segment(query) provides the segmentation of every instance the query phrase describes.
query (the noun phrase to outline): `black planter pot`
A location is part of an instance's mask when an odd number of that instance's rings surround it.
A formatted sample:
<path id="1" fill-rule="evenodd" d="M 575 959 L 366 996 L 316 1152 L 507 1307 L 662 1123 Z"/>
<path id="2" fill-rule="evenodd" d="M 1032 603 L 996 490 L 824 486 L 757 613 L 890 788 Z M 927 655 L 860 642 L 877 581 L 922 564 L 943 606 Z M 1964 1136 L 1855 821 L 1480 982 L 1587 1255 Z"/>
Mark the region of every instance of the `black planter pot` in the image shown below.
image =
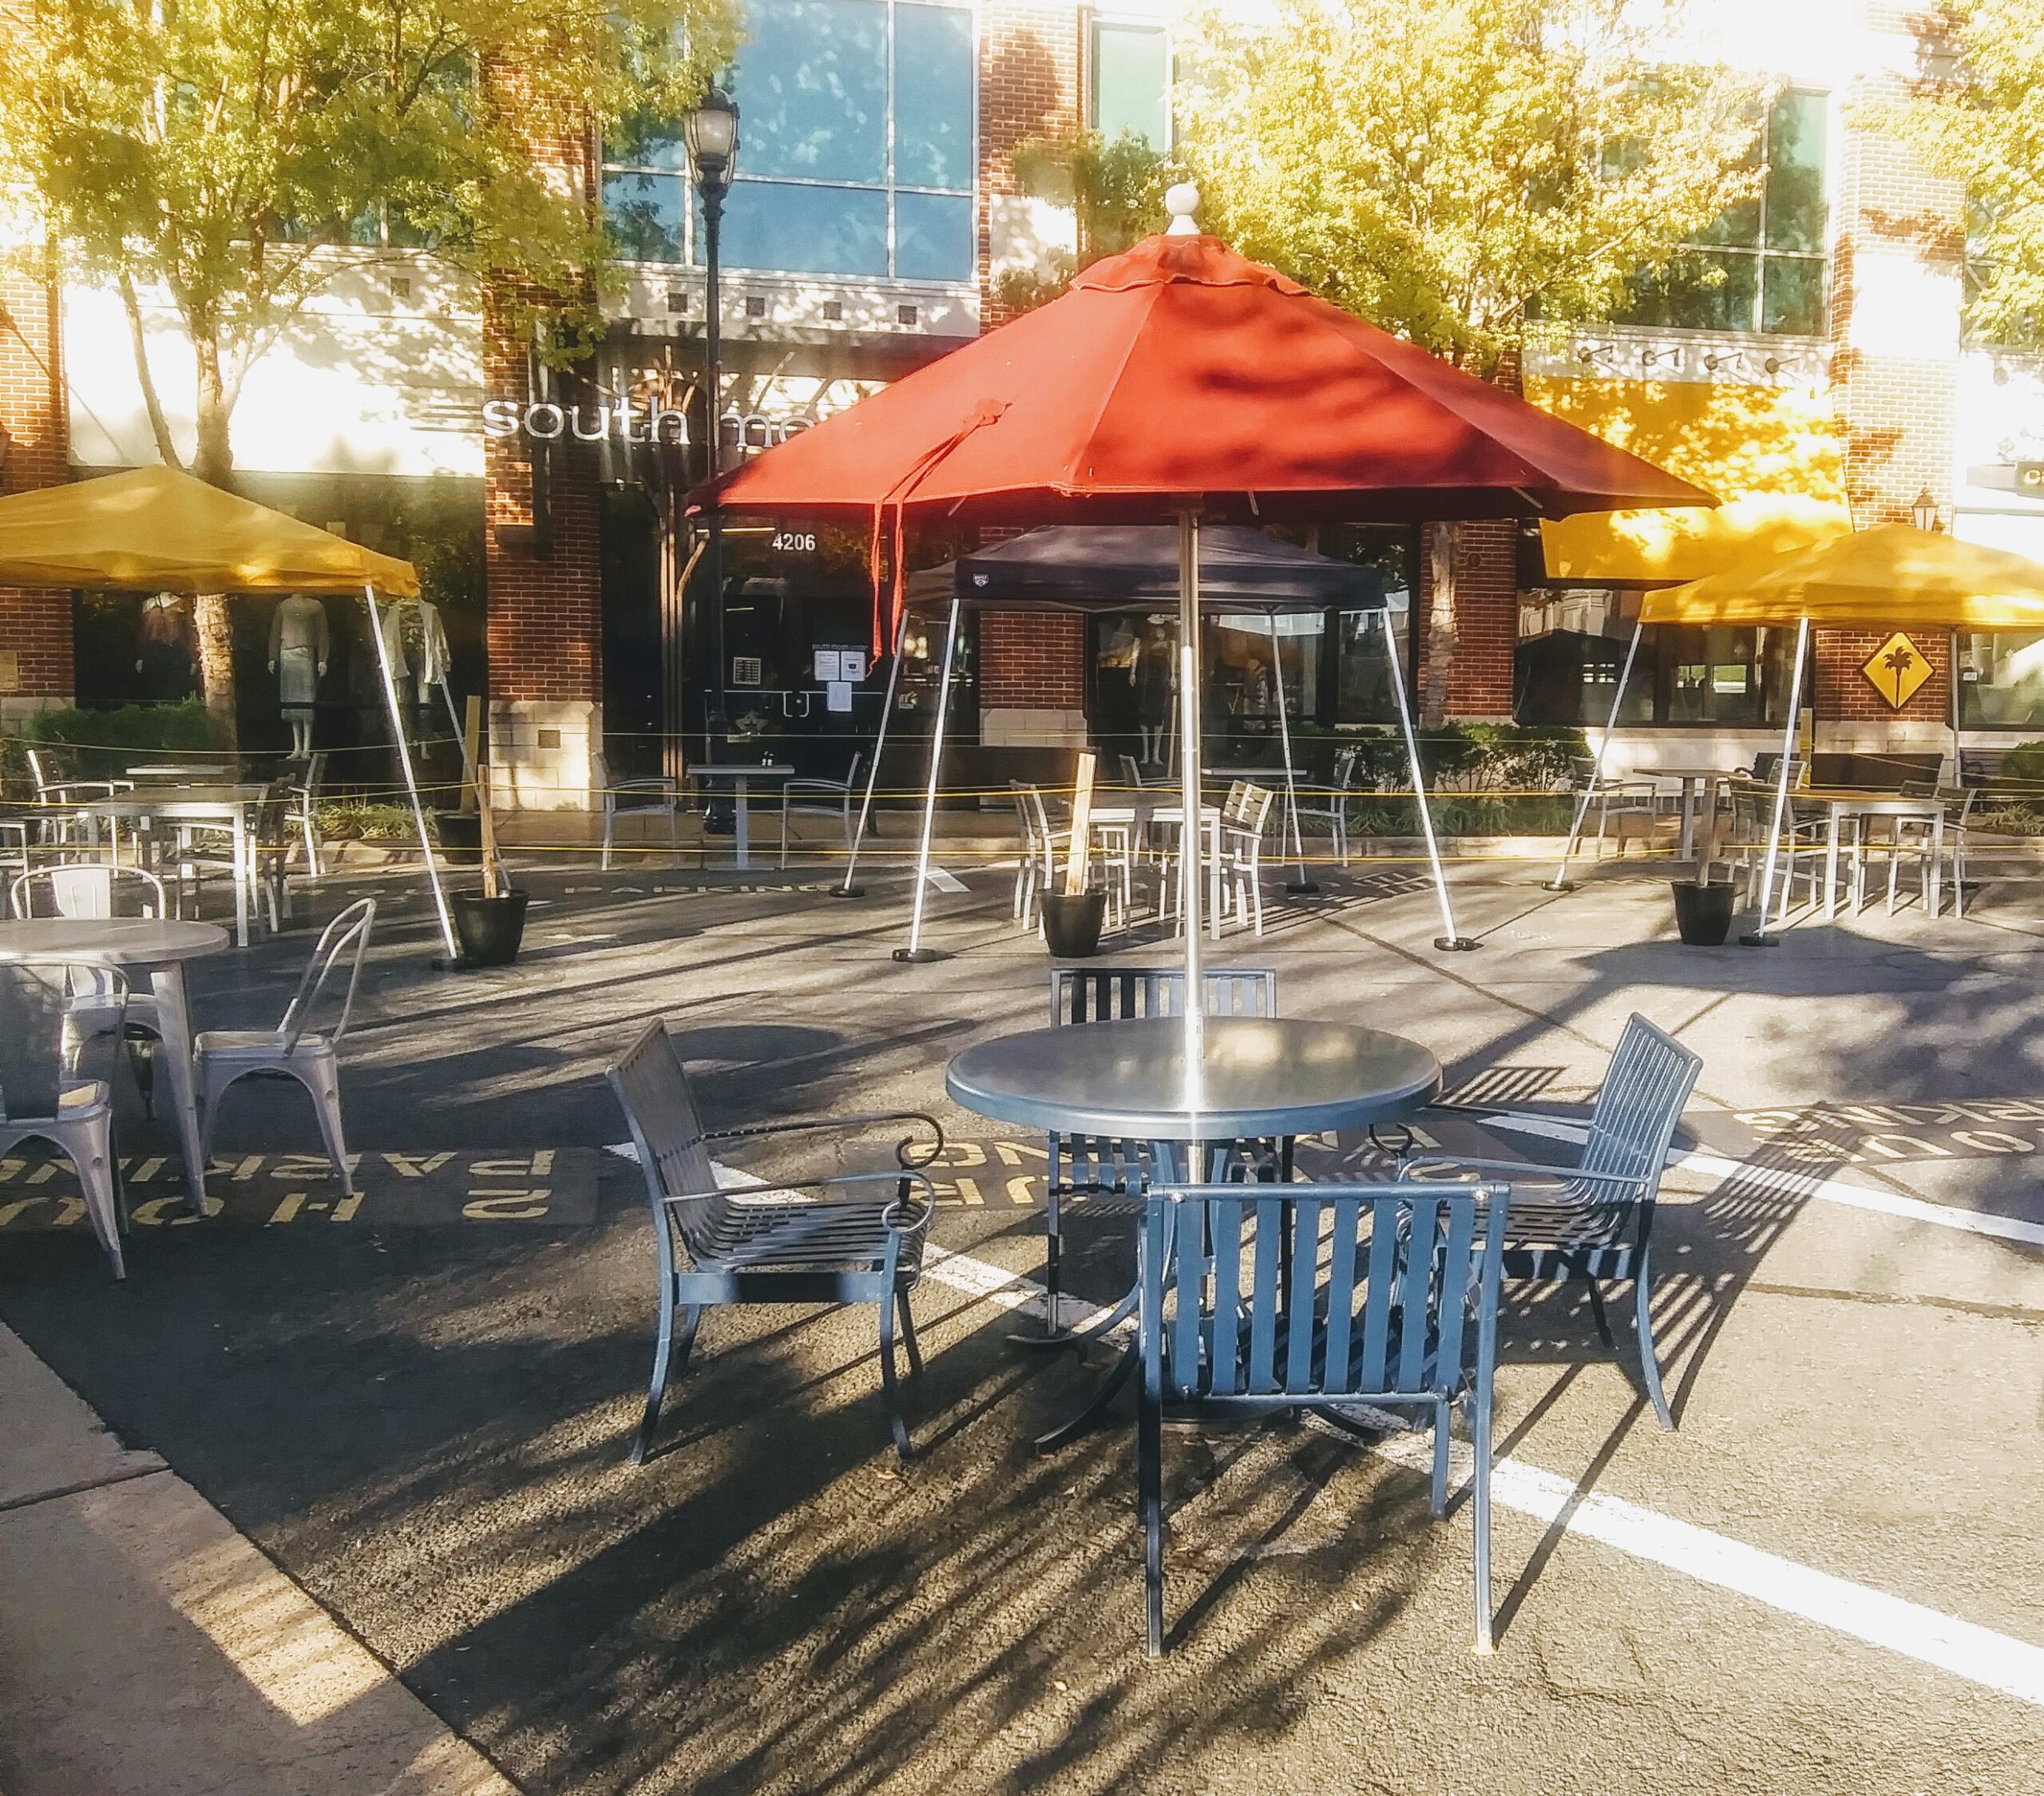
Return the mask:
<path id="1" fill-rule="evenodd" d="M 1040 900 L 1046 946 L 1052 957 L 1068 959 L 1089 957 L 1096 953 L 1103 924 L 1107 894 L 1103 889 L 1073 895 L 1046 892 Z"/>
<path id="2" fill-rule="evenodd" d="M 1727 939 L 1733 913 L 1733 886 L 1727 881 L 1699 885 L 1691 882 L 1678 882 L 1671 883 L 1679 939 L 1687 946 L 1721 946 Z"/>
<path id="3" fill-rule="evenodd" d="M 434 814 L 441 858 L 449 866 L 467 867 L 481 866 L 481 817 L 478 812 L 442 811 Z"/>
<path id="4" fill-rule="evenodd" d="M 510 890 L 491 898 L 477 893 L 450 893 L 448 899 L 463 964 L 471 966 L 500 966 L 515 961 L 521 942 L 529 895 L 523 890 Z"/>

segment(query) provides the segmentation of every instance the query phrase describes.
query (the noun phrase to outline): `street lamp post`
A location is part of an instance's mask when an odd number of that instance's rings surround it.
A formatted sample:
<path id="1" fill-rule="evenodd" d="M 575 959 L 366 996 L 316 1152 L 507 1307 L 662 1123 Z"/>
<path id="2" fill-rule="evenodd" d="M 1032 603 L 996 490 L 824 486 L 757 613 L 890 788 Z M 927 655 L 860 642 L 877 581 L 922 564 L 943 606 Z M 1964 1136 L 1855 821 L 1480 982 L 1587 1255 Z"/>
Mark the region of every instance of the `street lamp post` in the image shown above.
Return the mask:
<path id="1" fill-rule="evenodd" d="M 1939 531 L 1941 523 L 1940 508 L 1935 495 L 1926 484 L 1920 490 L 1911 507 L 1912 521 L 1917 529 L 1927 532 Z"/>
<path id="2" fill-rule="evenodd" d="M 706 410 L 707 419 L 707 470 L 711 479 L 721 473 L 721 411 L 719 240 L 723 204 L 735 169 L 739 149 L 739 108 L 730 93 L 713 85 L 683 122 L 683 137 L 703 209 L 705 232 L 706 292 Z M 726 728 L 726 685 L 727 676 L 721 515 L 714 509 L 709 514 L 705 555 L 708 589 L 713 596 L 715 668 L 709 690 L 705 729 L 711 755 Z"/>

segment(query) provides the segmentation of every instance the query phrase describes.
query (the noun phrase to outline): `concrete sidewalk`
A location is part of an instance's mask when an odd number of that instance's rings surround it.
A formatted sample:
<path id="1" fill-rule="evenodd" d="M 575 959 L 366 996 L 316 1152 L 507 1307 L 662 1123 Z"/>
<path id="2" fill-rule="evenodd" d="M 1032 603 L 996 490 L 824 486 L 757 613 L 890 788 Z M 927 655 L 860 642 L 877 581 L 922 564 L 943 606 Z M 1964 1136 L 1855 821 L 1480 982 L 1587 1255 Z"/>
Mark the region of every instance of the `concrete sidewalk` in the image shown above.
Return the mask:
<path id="1" fill-rule="evenodd" d="M 513 1787 L 154 1453 L 130 1450 L 10 1331 L 0 1327 L 0 1791 L 14 1796 L 511 1796 Z"/>

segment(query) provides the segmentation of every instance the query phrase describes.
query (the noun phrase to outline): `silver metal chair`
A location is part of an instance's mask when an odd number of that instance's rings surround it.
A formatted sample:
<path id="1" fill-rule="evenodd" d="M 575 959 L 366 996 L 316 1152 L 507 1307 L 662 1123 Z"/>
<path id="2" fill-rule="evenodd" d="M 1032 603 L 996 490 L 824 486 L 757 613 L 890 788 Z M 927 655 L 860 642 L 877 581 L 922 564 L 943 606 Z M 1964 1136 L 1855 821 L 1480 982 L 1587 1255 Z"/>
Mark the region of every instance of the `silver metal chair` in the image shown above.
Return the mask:
<path id="1" fill-rule="evenodd" d="M 1009 782 L 1022 840 L 1012 905 L 1014 919 L 1026 928 L 1037 922 L 1037 901 L 1043 892 L 1053 889 L 1059 860 L 1069 846 L 1069 831 L 1052 829 L 1040 790 L 1020 781 Z"/>
<path id="2" fill-rule="evenodd" d="M 1634 1323 L 1646 1392 L 1664 1429 L 1675 1425 L 1662 1390 L 1650 1318 L 1651 1237 L 1656 1204 L 1670 1147 L 1702 1063 L 1698 1057 L 1637 1013 L 1627 1021 L 1593 1108 L 1588 1135 L 1575 1165 L 1544 1164 L 1463 1156 L 1418 1156 L 1405 1161 L 1399 1177 L 1461 1169 L 1509 1175 L 1515 1192 L 1503 1270 L 1506 1279 L 1537 1282 L 1584 1280 L 1598 1334 L 1606 1346 L 1614 1346 L 1598 1287 L 1604 1283 L 1630 1281 L 1634 1286 Z M 1559 1186 L 1554 1196 L 1527 1196 L 1528 1183 Z"/>
<path id="3" fill-rule="evenodd" d="M 1271 789 L 1251 783 L 1238 783 L 1223 807 L 1220 831 L 1225 920 L 1229 916 L 1238 923 L 1250 922 L 1257 937 L 1263 934 L 1264 918 L 1261 881 L 1262 840 L 1275 795 Z"/>
<path id="4" fill-rule="evenodd" d="M 1092 1339 L 1122 1319 L 1127 1306 L 1081 1330 L 1064 1330 L 1060 1318 L 1064 1205 L 1075 1199 L 1107 1204 L 1140 1198 L 1151 1175 L 1150 1143 L 1052 1132 L 1048 1136 L 1046 1225 L 1046 1326 L 1043 1335 L 1015 1338 L 1024 1345 Z M 1107 965 L 1052 968 L 1050 980 L 1051 1019 L 1053 1027 L 1182 1014 L 1185 978 L 1182 967 Z M 1202 972 L 1207 1015 L 1274 1016 L 1277 1013 L 1277 975 L 1270 969 L 1214 968 Z M 1290 1176 L 1289 1143 L 1256 1143 L 1239 1155 L 1246 1171 L 1266 1160 Z"/>
<path id="5" fill-rule="evenodd" d="M 893 1334 L 897 1315 L 912 1375 L 923 1369 L 909 1306 L 936 1196 L 925 1168 L 944 1151 L 943 1131 L 933 1118 L 912 1112 L 785 1122 L 715 1131 L 703 1129 L 686 1072 L 663 1023 L 654 1021 L 607 1075 L 630 1128 L 652 1214 L 659 1279 L 659 1319 L 649 1394 L 628 1460 L 641 1464 L 650 1451 L 670 1370 L 684 1370 L 705 1305 L 872 1302 L 877 1306 L 880 1366 L 892 1437 L 900 1459 L 909 1458 L 913 1447 L 898 1399 Z M 928 1128 L 930 1141 L 901 1140 L 893 1169 L 738 1188 L 719 1181 L 710 1144 L 827 1131 L 855 1131 L 900 1123 Z M 878 1184 L 893 1187 L 885 1201 L 810 1201 L 794 1193 L 842 1191 Z"/>
<path id="6" fill-rule="evenodd" d="M 304 850 L 308 879 L 315 882 L 324 874 L 316 815 L 327 757 L 326 751 L 316 751 L 303 761 L 287 763 L 287 767 L 298 769 L 296 778 L 287 776 L 292 819 Z"/>
<path id="7" fill-rule="evenodd" d="M 113 1146 L 110 1087 L 105 1080 L 68 1078 L 65 1070 L 64 1039 L 68 1006 L 65 972 L 56 967 L 0 964 L 0 1153 L 30 1138 L 47 1140 L 72 1160 L 78 1173 L 89 1223 L 118 1279 L 126 1275 L 121 1236 L 125 1223 L 118 1160 Z M 111 1001 L 117 1008 L 126 987 L 113 975 Z"/>
<path id="8" fill-rule="evenodd" d="M 81 862 L 46 866 L 22 874 L 9 887 L 9 907 L 14 916 L 26 919 L 43 915 L 89 921 L 126 916 L 164 918 L 170 914 L 164 886 L 158 876 L 141 869 Z M 131 1072 L 148 1114 L 153 1116 L 154 1053 L 161 1037 L 153 994 L 133 993 L 121 975 L 110 969 L 79 965 L 70 968 L 69 1013 L 73 1029 L 82 1038 L 113 1035 L 125 1044 Z"/>
<path id="9" fill-rule="evenodd" d="M 1620 856 L 1624 853 L 1625 832 L 1621 826 L 1626 817 L 1642 816 L 1646 819 L 1649 836 L 1663 806 L 1658 784 L 1649 778 L 1607 772 L 1597 777 L 1591 803 L 1597 818 L 1596 840 L 1601 844 L 1609 828 L 1612 830 Z M 1571 762 L 1578 792 L 1588 787 L 1597 768 L 1594 757 L 1575 757 Z"/>
<path id="10" fill-rule="evenodd" d="M 1354 779 L 1361 755 L 1361 747 L 1351 745 L 1339 751 L 1334 759 L 1331 783 L 1301 782 L 1295 787 L 1296 812 L 1302 831 L 1308 823 L 1326 824 L 1340 864 L 1346 868 L 1350 858 L 1348 839 L 1348 807 Z"/>
<path id="11" fill-rule="evenodd" d="M 1143 1534 L 1148 1652 L 1163 1651 L 1162 1422 L 1174 1409 L 1187 1418 L 1311 1409 L 1341 1432 L 1372 1437 L 1353 1413 L 1357 1405 L 1416 1410 L 1432 1421 L 1432 1512 L 1437 1519 L 1447 1509 L 1452 1414 L 1463 1409 L 1472 1443 L 1476 1651 L 1487 1654 L 1492 1642 L 1489 1538 L 1492 1405 L 1499 1289 L 1511 1185 L 1430 1187 L 1407 1184 L 1220 1183 L 1155 1188 L 1147 1200 L 1139 1299 L 1138 1489 Z"/>
<path id="12" fill-rule="evenodd" d="M 1939 784 L 1906 783 L 1900 788 L 1903 796 L 1933 799 L 1943 803 L 1943 849 L 1955 917 L 1963 915 L 1963 887 L 1971 812 L 1979 794 L 1977 787 Z M 1897 819 L 1891 850 L 1886 910 L 1891 914 L 1896 906 L 1899 867 L 1905 858 L 1913 861 L 1918 878 L 1919 897 L 1927 910 L 1931 888 L 1931 862 L 1936 836 L 1928 819 Z"/>
<path id="13" fill-rule="evenodd" d="M 679 782 L 667 775 L 612 779 L 600 752 L 591 755 L 591 783 L 602 800 L 603 827 L 600 867 L 606 871 L 610 868 L 618 818 L 631 816 L 664 816 L 667 819 L 670 851 L 679 856 L 680 846 L 679 822 L 681 803 Z"/>
<path id="14" fill-rule="evenodd" d="M 86 827 L 74 815 L 78 803 L 133 790 L 133 781 L 71 779 L 57 775 L 46 751 L 30 747 L 24 754 L 35 791 L 37 807 L 47 814 L 38 820 L 44 843 L 66 843 L 76 839 L 76 833 Z"/>
<path id="15" fill-rule="evenodd" d="M 834 816 L 840 819 L 847 855 L 854 850 L 858 811 L 854 801 L 860 794 L 858 783 L 865 755 L 862 751 L 854 753 L 846 777 L 842 782 L 816 779 L 791 779 L 783 783 L 780 858 L 780 866 L 786 866 L 790 837 L 790 818 L 792 814 Z M 798 801 L 827 799 L 827 803 Z"/>
<path id="16" fill-rule="evenodd" d="M 233 1084 L 249 1076 L 292 1079 L 304 1087 L 313 1102 L 335 1178 L 345 1192 L 355 1189 L 344 1141 L 338 1071 L 338 1050 L 348 1025 L 375 914 L 375 901 L 363 898 L 339 914 L 323 930 L 279 1024 L 274 1030 L 201 1031 L 193 1041 L 203 1152 L 209 1154 L 224 1096 Z M 345 958 L 347 969 L 330 1026 L 316 1029 L 312 1025 L 337 1001 L 328 998 L 328 987 Z"/>

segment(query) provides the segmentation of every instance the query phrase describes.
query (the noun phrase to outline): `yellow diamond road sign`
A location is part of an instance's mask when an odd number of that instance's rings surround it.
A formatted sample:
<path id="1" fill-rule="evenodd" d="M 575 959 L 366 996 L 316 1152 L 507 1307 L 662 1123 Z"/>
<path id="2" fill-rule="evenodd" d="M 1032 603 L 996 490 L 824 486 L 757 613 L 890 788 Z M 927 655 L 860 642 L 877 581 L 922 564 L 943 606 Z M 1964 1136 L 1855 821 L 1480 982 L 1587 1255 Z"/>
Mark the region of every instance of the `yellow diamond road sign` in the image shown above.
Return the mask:
<path id="1" fill-rule="evenodd" d="M 1931 670 L 1927 657 L 1906 636 L 1897 632 L 1863 665 L 1863 672 L 1891 707 L 1898 710 L 1903 707 L 1928 677 Z"/>

